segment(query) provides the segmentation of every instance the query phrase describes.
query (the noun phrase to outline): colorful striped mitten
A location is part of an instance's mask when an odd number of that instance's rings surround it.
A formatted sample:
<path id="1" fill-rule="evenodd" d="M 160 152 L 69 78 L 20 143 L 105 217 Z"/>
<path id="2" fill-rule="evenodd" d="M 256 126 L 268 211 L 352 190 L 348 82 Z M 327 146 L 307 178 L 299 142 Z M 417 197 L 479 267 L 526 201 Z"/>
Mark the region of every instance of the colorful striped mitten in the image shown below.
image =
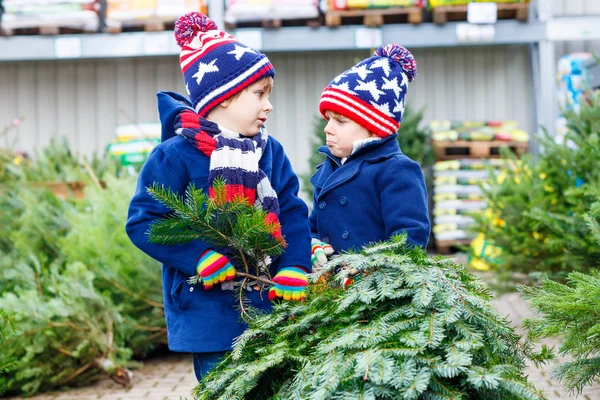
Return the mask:
<path id="1" fill-rule="evenodd" d="M 270 289 L 268 296 L 269 300 L 272 300 L 276 298 L 282 298 L 286 300 L 303 301 L 306 296 L 308 283 L 307 274 L 304 269 L 297 267 L 287 267 L 280 270 L 273 279 L 275 286 Z"/>
<path id="2" fill-rule="evenodd" d="M 234 279 L 236 275 L 235 267 L 230 262 L 228 258 L 212 250 L 206 250 L 202 255 L 197 266 L 197 272 L 200 276 L 205 290 L 212 289 L 213 285 Z"/>
<path id="3" fill-rule="evenodd" d="M 311 258 L 313 269 L 317 270 L 323 267 L 327 263 L 329 255 L 333 254 L 334 250 L 331 245 L 321 241 L 313 238 L 311 242 L 311 252 L 312 258 Z"/>

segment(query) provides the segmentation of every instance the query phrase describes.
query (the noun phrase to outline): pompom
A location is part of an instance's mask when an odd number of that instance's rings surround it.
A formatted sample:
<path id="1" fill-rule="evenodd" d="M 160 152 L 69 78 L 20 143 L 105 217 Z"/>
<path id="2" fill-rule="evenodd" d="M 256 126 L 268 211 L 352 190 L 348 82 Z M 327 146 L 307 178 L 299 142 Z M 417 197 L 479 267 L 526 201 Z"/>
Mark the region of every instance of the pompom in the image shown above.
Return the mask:
<path id="1" fill-rule="evenodd" d="M 197 12 L 191 12 L 180 17 L 175 24 L 174 33 L 177 43 L 181 47 L 182 47 L 190 43 L 199 32 L 206 32 L 210 30 L 217 30 L 218 28 L 216 24 L 204 14 Z"/>
<path id="2" fill-rule="evenodd" d="M 417 69 L 416 62 L 412 53 L 402 46 L 395 44 L 388 44 L 378 48 L 374 53 L 374 55 L 382 57 L 387 57 L 391 59 L 397 63 L 401 66 L 402 70 L 407 76 L 409 83 L 413 81 L 417 74 Z"/>

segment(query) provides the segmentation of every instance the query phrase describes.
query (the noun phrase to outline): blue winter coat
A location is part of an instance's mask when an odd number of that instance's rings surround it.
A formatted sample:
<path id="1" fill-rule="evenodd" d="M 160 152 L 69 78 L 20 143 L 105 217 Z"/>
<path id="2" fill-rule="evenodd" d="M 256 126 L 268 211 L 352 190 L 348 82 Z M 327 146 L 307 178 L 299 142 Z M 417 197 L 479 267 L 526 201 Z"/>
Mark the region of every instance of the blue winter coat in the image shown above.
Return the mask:
<path id="1" fill-rule="evenodd" d="M 151 223 L 162 217 L 169 211 L 148 195 L 145 189 L 155 181 L 182 195 L 190 183 L 207 192 L 210 159 L 201 153 L 182 137 L 174 135 L 172 131 L 173 119 L 182 108 L 190 107 L 188 101 L 182 96 L 159 92 L 159 111 L 163 128 L 163 142 L 153 150 L 140 173 L 135 194 L 130 204 L 126 229 L 131 241 L 144 252 L 163 263 L 162 284 L 169 348 L 174 351 L 187 352 L 214 352 L 231 350 L 233 339 L 241 334 L 245 327 L 240 321 L 233 292 L 229 290 L 222 290 L 219 285 L 206 292 L 201 285 L 188 285 L 187 279 L 196 274 L 196 266 L 201 254 L 209 248 L 227 255 L 227 249 L 217 248 L 198 240 L 183 245 L 165 246 L 150 243 L 146 234 Z M 289 266 L 300 266 L 310 271 L 310 235 L 307 216 L 308 212 L 306 204 L 297 196 L 299 184 L 281 144 L 270 136 L 259 164 L 260 168 L 265 172 L 278 196 L 280 208 L 279 217 L 288 248 L 272 265 L 272 276 L 281 268 Z M 247 294 L 254 305 L 261 309 L 270 310 L 271 305 L 267 298 L 267 293 L 260 294 L 256 291 Z"/>
<path id="2" fill-rule="evenodd" d="M 340 158 L 333 156 L 326 146 L 320 148 L 319 152 L 327 156 L 324 162 L 317 167 L 317 171 L 310 180 L 314 187 L 314 199 L 313 210 L 310 216 L 310 224 L 312 236 L 330 244 L 337 252 L 352 249 L 359 249 L 368 243 L 388 240 L 394 234 L 406 231 L 408 235 L 408 242 L 415 245 L 426 247 L 430 231 L 426 185 L 420 166 L 401 152 L 395 134 L 379 141 L 371 142 L 355 151 L 342 165 Z"/>

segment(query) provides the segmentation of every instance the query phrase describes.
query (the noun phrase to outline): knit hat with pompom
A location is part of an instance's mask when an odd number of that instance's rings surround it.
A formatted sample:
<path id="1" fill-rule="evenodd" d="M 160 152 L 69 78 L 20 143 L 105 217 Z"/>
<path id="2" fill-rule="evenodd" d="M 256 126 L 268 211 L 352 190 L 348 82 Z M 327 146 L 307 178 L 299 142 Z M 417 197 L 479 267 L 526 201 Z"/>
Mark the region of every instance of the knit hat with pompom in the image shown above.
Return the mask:
<path id="1" fill-rule="evenodd" d="M 319 108 L 322 115 L 326 117 L 327 110 L 346 116 L 376 135 L 383 138 L 396 133 L 399 129 L 404 114 L 407 86 L 416 76 L 416 62 L 412 54 L 404 47 L 394 44 L 388 44 L 377 49 L 373 56 L 360 62 L 350 69 L 337 76 L 324 90 L 321 96 Z"/>
<path id="2" fill-rule="evenodd" d="M 275 76 L 275 71 L 271 63 L 265 55 L 239 42 L 235 37 L 219 30 L 215 23 L 206 16 L 197 12 L 191 12 L 179 18 L 175 26 L 175 36 L 177 43 L 181 48 L 180 63 L 184 79 L 185 86 L 191 101 L 197 113 L 204 117 L 215 107 L 253 83 L 263 78 Z"/>

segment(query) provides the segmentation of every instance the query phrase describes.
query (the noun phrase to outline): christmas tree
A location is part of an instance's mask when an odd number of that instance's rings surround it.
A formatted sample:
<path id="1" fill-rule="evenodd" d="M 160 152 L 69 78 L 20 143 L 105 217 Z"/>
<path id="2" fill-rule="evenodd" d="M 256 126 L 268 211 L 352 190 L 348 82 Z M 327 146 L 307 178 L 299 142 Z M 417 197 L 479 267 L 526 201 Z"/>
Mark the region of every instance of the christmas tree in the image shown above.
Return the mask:
<path id="1" fill-rule="evenodd" d="M 196 399 L 377 399 L 393 398 L 414 399 L 544 399 L 543 395 L 528 382 L 524 373 L 526 359 L 541 362 L 549 357 L 547 349 L 535 354 L 529 341 L 520 342 L 520 338 L 490 304 L 491 296 L 481 282 L 452 260 L 441 257 L 428 257 L 422 249 L 406 246 L 406 236 L 398 236 L 388 242 L 365 248 L 359 253 L 342 255 L 331 262 L 315 278 L 306 302 L 276 304 L 271 314 L 257 316 L 249 322 L 249 328 L 237 339 L 232 352 L 202 380 L 193 393 Z M 349 279 L 353 282 L 345 288 L 341 284 Z"/>
<path id="2" fill-rule="evenodd" d="M 216 179 L 214 186 L 215 195 L 212 197 L 191 185 L 187 188 L 184 197 L 156 183 L 146 190 L 160 203 L 172 210 L 170 214 L 152 224 L 148 233 L 150 242 L 166 245 L 176 245 L 199 239 L 218 247 L 231 249 L 233 260 L 241 267 L 236 269 L 236 276 L 243 279 L 233 284 L 237 286 L 236 292 L 242 317 L 250 319 L 252 310 L 245 300 L 244 293 L 249 284 L 257 285 L 261 291 L 272 285 L 269 267 L 270 258 L 283 254 L 285 243 L 277 239 L 272 233 L 279 227 L 267 221 L 267 213 L 260 208 L 248 204 L 247 199 L 240 196 L 227 201 L 224 179 Z M 199 275 L 189 278 L 189 283 L 194 284 L 200 281 Z"/>
<path id="3" fill-rule="evenodd" d="M 600 246 L 588 232 L 586 220 L 591 206 L 600 194 L 600 170 L 596 167 L 600 156 L 600 94 L 594 94 L 589 98 L 589 102 L 582 105 L 579 113 L 565 111 L 569 130 L 565 137 L 565 143 L 557 144 L 548 135 L 538 138 L 542 151 L 535 161 L 530 156 L 518 161 L 507 153 L 503 154 L 509 158 L 501 175 L 484 189 L 489 208 L 487 215 L 476 216 L 475 231 L 484 233 L 488 244 L 500 248 L 500 254 L 490 260 L 504 279 L 516 272 L 527 274 L 534 272 L 542 273 L 557 279 L 563 279 L 569 271 L 588 271 L 600 257 Z"/>
<path id="4" fill-rule="evenodd" d="M 579 394 L 585 386 L 593 383 L 600 374 L 600 340 L 598 336 L 600 329 L 600 318 L 598 314 L 598 300 L 600 296 L 600 272 L 597 268 L 599 260 L 590 265 L 590 273 L 573 272 L 568 275 L 566 284 L 558 283 L 547 279 L 543 281 L 541 287 L 522 287 L 521 291 L 541 317 L 525 320 L 525 327 L 530 330 L 530 336 L 536 339 L 540 337 L 558 337 L 562 339 L 559 351 L 562 356 L 570 356 L 572 360 L 561 364 L 553 370 L 553 377 L 562 382 L 567 390 Z M 587 218 L 588 224 L 593 238 L 600 244 L 600 202 L 596 202 Z"/>

